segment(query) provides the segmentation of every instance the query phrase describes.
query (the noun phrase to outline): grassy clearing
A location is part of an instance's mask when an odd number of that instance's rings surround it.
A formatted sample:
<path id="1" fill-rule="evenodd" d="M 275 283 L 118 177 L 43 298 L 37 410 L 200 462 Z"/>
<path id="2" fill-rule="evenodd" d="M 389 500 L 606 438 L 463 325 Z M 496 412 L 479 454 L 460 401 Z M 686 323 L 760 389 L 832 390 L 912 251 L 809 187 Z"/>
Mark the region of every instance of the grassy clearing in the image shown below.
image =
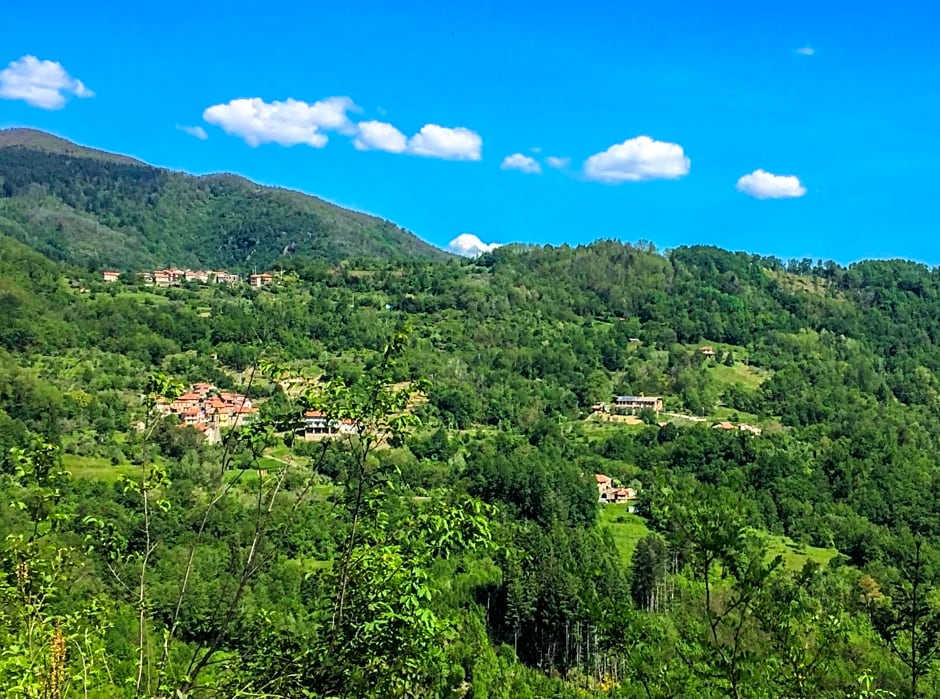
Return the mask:
<path id="1" fill-rule="evenodd" d="M 717 421 L 733 420 L 739 422 L 743 422 L 751 424 L 756 424 L 760 418 L 756 415 L 724 406 L 718 406 L 710 414 L 710 420 Z"/>
<path id="2" fill-rule="evenodd" d="M 645 520 L 637 515 L 629 513 L 626 505 L 606 505 L 600 508 L 600 525 L 611 532 L 620 557 L 625 565 L 629 565 L 638 541 L 650 533 Z M 839 553 L 836 549 L 807 546 L 795 543 L 787 537 L 772 535 L 762 532 L 757 532 L 764 540 L 768 548 L 767 560 L 771 561 L 779 554 L 782 558 L 784 566 L 790 571 L 800 571 L 807 561 L 812 561 L 824 567 Z"/>
<path id="3" fill-rule="evenodd" d="M 171 300 L 164 295 L 147 291 L 118 291 L 115 297 L 127 300 L 133 300 L 145 304 L 163 304 L 167 303 Z"/>
<path id="4" fill-rule="evenodd" d="M 707 368 L 711 378 L 718 382 L 726 384 L 736 383 L 752 390 L 756 389 L 771 375 L 768 371 L 736 362 L 732 367 L 721 364 L 712 364 Z"/>
<path id="5" fill-rule="evenodd" d="M 123 476 L 131 476 L 139 474 L 140 470 L 138 466 L 128 463 L 113 465 L 108 458 L 100 457 L 86 457 L 70 454 L 62 454 L 62 460 L 64 468 L 71 473 L 73 478 L 101 480 L 108 482 L 116 482 Z"/>
<path id="6" fill-rule="evenodd" d="M 610 531 L 621 558 L 625 565 L 629 565 L 635 548 L 638 542 L 650 532 L 644 520 L 639 516 L 629 513 L 627 505 L 615 505 L 611 504 L 600 507 L 600 521 L 602 526 Z"/>
<path id="7" fill-rule="evenodd" d="M 782 556 L 783 562 L 788 569 L 796 571 L 801 569 L 807 561 L 812 561 L 822 566 L 826 566 L 832 558 L 838 555 L 838 551 L 833 548 L 821 548 L 795 543 L 787 537 L 767 534 L 762 534 L 768 547 L 768 559 L 772 559 L 778 555 Z"/>
<path id="8" fill-rule="evenodd" d="M 630 431 L 641 431 L 647 426 L 637 418 L 623 419 L 628 416 L 604 415 L 597 413 L 591 413 L 581 423 L 587 430 L 598 432 L 608 432 L 614 430 L 621 431 L 625 430 Z"/>

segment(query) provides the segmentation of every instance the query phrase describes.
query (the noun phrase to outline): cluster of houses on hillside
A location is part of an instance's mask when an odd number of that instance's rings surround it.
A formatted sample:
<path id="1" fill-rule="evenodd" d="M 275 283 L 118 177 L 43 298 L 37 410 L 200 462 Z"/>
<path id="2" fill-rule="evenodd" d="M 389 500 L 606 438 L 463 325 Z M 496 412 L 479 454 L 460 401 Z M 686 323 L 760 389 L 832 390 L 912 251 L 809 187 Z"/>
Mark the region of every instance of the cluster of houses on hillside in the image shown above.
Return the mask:
<path id="1" fill-rule="evenodd" d="M 259 412 L 250 398 L 240 393 L 220 390 L 210 383 L 198 383 L 191 386 L 189 391 L 181 395 L 174 400 L 158 399 L 157 410 L 164 416 L 177 415 L 181 427 L 191 426 L 203 433 L 210 444 L 219 442 L 221 428 L 239 427 L 250 423 Z"/>
<path id="2" fill-rule="evenodd" d="M 222 270 L 197 270 L 169 268 L 165 269 L 140 272 L 136 276 L 149 284 L 160 286 L 176 286 L 186 282 L 192 282 L 204 284 L 217 283 L 224 283 L 233 284 L 242 282 L 243 278 L 239 275 Z M 271 273 L 250 274 L 246 281 L 252 286 L 258 288 L 272 284 L 275 276 Z M 121 272 L 114 270 L 104 270 L 102 274 L 103 281 L 107 283 L 117 282 L 120 278 Z"/>
<path id="3" fill-rule="evenodd" d="M 195 383 L 186 392 L 172 401 L 162 397 L 157 400 L 156 407 L 162 416 L 177 416 L 180 428 L 190 426 L 203 433 L 210 445 L 220 442 L 222 429 L 240 427 L 251 423 L 259 412 L 251 398 L 240 393 L 221 390 L 210 383 Z M 298 430 L 298 435 L 309 441 L 321 439 L 326 437 L 359 434 L 359 424 L 353 419 L 329 419 L 322 411 L 308 411 L 303 414 L 303 427 Z"/>
<path id="4" fill-rule="evenodd" d="M 631 487 L 622 487 L 614 483 L 612 478 L 603 474 L 595 474 L 595 479 L 598 489 L 598 502 L 602 504 L 628 504 L 635 500 L 637 494 L 635 489 Z"/>

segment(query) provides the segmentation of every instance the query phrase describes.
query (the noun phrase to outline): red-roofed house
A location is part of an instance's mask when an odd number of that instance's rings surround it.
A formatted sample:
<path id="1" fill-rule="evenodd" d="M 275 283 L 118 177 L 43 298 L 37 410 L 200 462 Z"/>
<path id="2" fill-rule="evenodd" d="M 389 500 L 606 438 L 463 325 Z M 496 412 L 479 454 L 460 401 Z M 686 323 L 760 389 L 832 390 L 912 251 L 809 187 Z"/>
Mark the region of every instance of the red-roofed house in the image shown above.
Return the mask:
<path id="1" fill-rule="evenodd" d="M 610 477 L 603 474 L 595 474 L 595 479 L 598 489 L 599 494 L 598 501 L 602 503 L 607 503 L 611 501 L 614 488 L 612 479 Z"/>
<path id="2" fill-rule="evenodd" d="M 628 487 L 624 488 L 620 488 L 613 490 L 612 497 L 610 501 L 614 503 L 625 503 L 636 498 L 636 493 L 635 489 Z"/>

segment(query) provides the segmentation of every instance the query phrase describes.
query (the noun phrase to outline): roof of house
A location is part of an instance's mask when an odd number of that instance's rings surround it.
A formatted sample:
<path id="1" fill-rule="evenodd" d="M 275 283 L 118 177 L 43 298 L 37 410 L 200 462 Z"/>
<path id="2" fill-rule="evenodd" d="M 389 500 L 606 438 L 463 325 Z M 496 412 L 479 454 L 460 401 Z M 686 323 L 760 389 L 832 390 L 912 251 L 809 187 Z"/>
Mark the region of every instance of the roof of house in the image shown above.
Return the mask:
<path id="1" fill-rule="evenodd" d="M 657 396 L 617 396 L 616 399 L 617 402 L 655 402 L 661 399 Z"/>
<path id="2" fill-rule="evenodd" d="M 201 398 L 198 394 L 192 393 L 186 393 L 179 397 L 178 400 L 183 401 L 197 401 Z"/>
<path id="3" fill-rule="evenodd" d="M 324 413 L 320 411 L 307 411 L 303 414 L 305 418 L 318 418 L 325 417 Z"/>
<path id="4" fill-rule="evenodd" d="M 595 478 L 596 482 L 601 483 L 611 482 L 611 478 L 603 474 L 595 474 Z"/>

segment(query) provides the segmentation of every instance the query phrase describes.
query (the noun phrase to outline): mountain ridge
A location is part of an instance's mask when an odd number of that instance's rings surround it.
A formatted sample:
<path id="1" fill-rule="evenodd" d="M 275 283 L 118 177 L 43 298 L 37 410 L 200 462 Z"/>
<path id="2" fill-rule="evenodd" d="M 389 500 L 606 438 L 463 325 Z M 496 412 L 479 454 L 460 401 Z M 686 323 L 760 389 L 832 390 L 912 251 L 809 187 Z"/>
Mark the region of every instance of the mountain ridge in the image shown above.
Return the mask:
<path id="1" fill-rule="evenodd" d="M 358 257 L 398 260 L 414 257 L 446 260 L 449 254 L 385 219 L 345 208 L 295 190 L 259 184 L 234 173 L 191 174 L 151 165 L 130 157 L 82 146 L 40 130 L 19 128 L 0 130 L 0 230 L 55 260 L 90 268 L 113 267 L 131 269 L 167 265 L 226 267 L 243 271 L 271 266 L 283 256 L 335 262 Z"/>

